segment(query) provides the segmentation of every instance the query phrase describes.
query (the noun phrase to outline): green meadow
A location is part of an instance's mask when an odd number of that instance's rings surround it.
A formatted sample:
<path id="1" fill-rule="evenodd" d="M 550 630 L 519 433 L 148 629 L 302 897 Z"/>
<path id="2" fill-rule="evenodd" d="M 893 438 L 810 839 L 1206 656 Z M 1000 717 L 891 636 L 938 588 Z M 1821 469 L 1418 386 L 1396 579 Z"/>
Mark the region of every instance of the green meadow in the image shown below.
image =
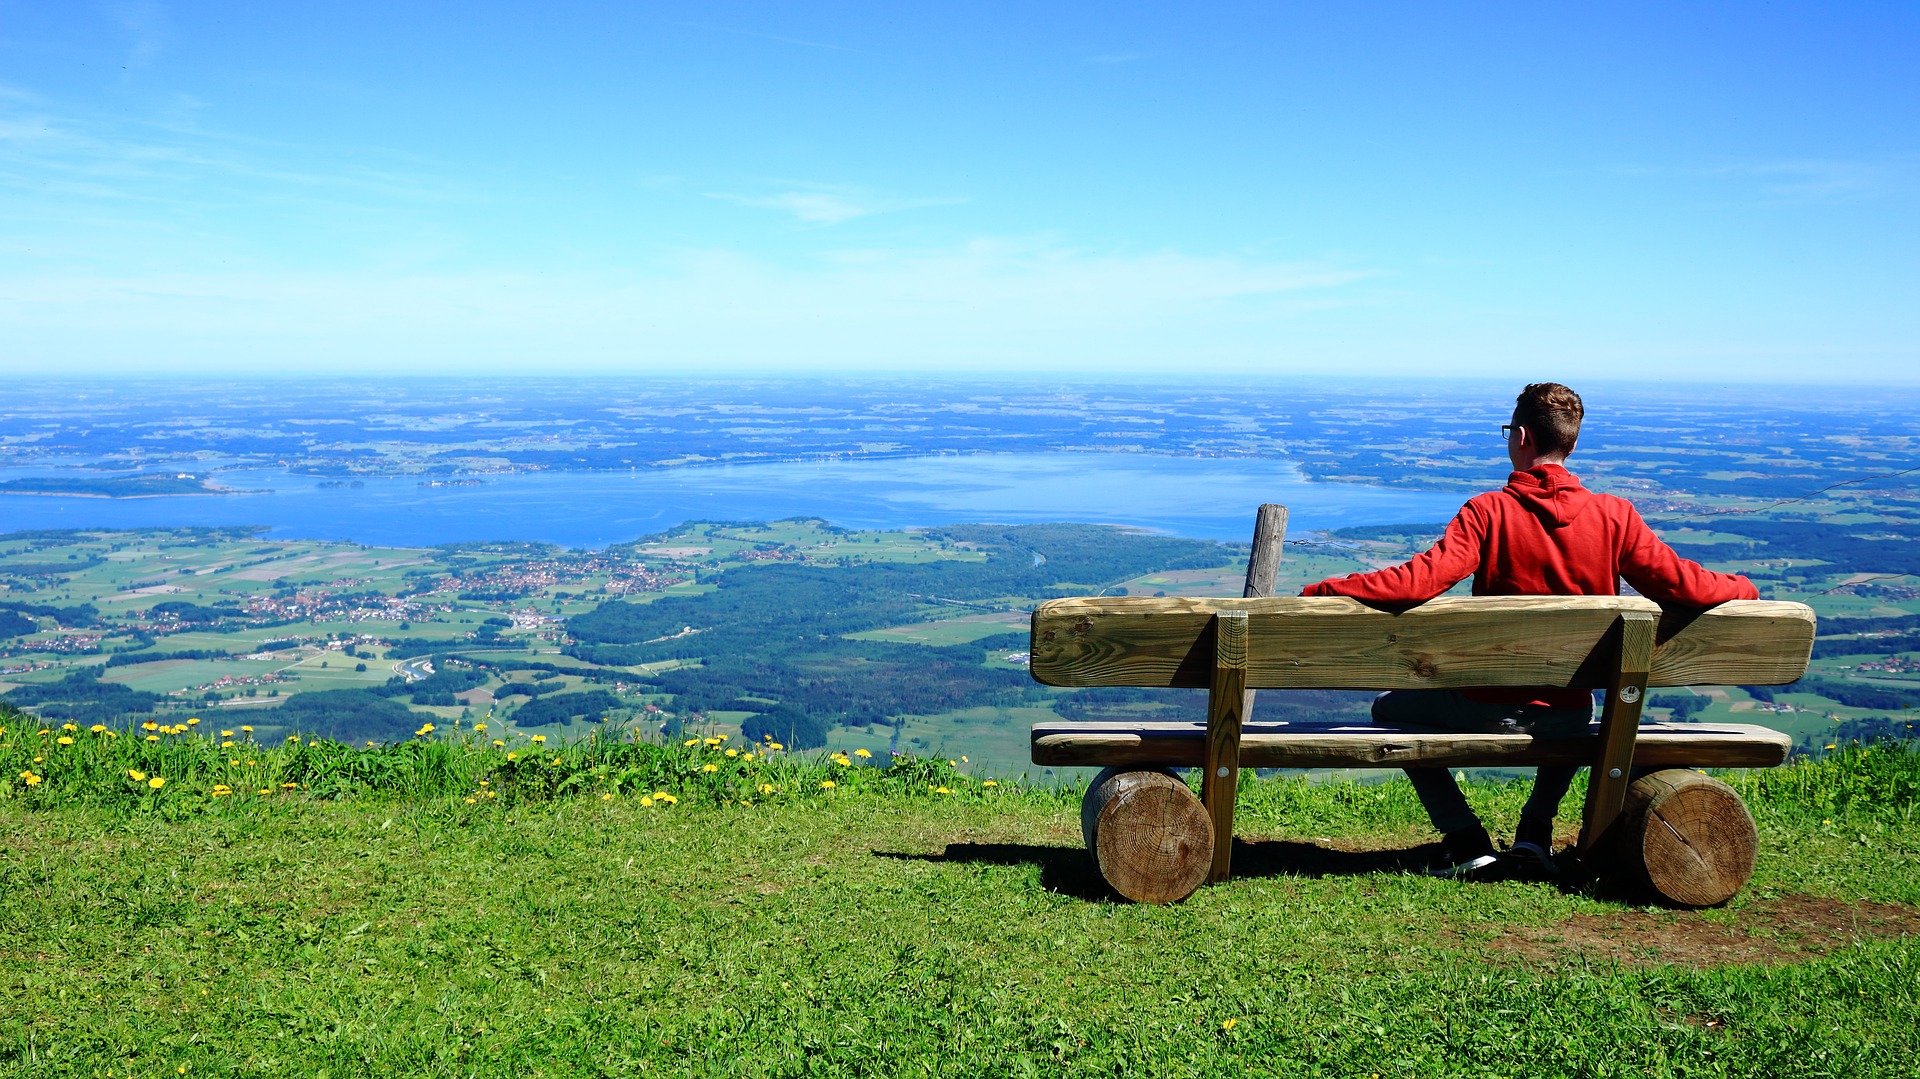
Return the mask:
<path id="1" fill-rule="evenodd" d="M 1243 785 L 1235 878 L 1167 908 L 1126 904 L 1109 895 L 1080 846 L 1077 789 L 994 784 L 942 759 L 792 751 L 708 734 L 659 745 L 610 724 L 568 744 L 465 726 L 370 749 L 300 739 L 265 743 L 203 723 L 120 733 L 47 726 L 19 714 L 0 720 L 0 879 L 0 1075 L 367 1075 L 1915 1075 L 1920 1040 L 1920 754 L 1890 743 L 1727 777 L 1750 802 L 1762 833 L 1759 872 L 1726 908 L 1683 912 L 1642 906 L 1604 885 L 1441 881 L 1414 872 L 1430 838 L 1407 784 L 1263 779 Z M 1477 779 L 1468 794 L 1490 825 L 1510 830 L 1526 786 Z"/>

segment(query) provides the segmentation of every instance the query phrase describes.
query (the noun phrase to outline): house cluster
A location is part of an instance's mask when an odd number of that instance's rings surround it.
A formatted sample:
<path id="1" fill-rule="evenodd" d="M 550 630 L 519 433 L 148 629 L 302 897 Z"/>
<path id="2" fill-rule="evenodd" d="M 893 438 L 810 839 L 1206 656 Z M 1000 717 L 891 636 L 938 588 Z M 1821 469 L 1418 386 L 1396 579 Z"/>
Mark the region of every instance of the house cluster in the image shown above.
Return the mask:
<path id="1" fill-rule="evenodd" d="M 612 594 L 659 591 L 684 578 L 654 570 L 642 563 L 600 556 L 565 560 L 537 560 L 499 565 L 479 573 L 444 576 L 434 583 L 433 592 L 489 592 L 531 595 L 556 587 L 582 584 L 604 577 L 608 582 L 605 590 Z"/>
<path id="2" fill-rule="evenodd" d="M 429 614 L 453 610 L 452 605 L 423 603 L 411 598 L 354 594 L 351 600 L 343 600 L 327 589 L 301 589 L 289 596 L 251 596 L 246 601 L 244 609 L 250 618 L 274 621 L 306 619 L 311 622 L 340 621 L 355 623 L 378 621 L 400 622 L 423 618 Z"/>

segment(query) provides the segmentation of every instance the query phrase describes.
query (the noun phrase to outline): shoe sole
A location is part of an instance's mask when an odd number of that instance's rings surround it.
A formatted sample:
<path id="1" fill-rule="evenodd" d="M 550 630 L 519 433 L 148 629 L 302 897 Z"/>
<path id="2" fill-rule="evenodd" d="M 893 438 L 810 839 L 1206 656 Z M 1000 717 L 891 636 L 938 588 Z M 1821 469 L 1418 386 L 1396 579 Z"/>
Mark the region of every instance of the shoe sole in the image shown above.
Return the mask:
<path id="1" fill-rule="evenodd" d="M 1486 854 L 1444 868 L 1427 871 L 1427 875 L 1439 878 L 1454 878 L 1480 871 L 1499 862 L 1500 858 L 1495 854 Z"/>

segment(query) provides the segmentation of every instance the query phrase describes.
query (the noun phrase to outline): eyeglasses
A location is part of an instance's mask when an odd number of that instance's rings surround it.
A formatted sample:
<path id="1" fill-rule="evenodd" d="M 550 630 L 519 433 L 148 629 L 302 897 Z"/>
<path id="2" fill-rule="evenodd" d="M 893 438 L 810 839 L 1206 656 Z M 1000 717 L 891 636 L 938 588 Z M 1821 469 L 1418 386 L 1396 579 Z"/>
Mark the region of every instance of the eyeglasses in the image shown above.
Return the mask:
<path id="1" fill-rule="evenodd" d="M 1503 442 L 1508 442 L 1512 441 L 1513 433 L 1516 429 L 1517 425 L 1511 424 L 1502 424 L 1500 427 L 1500 437 Z"/>

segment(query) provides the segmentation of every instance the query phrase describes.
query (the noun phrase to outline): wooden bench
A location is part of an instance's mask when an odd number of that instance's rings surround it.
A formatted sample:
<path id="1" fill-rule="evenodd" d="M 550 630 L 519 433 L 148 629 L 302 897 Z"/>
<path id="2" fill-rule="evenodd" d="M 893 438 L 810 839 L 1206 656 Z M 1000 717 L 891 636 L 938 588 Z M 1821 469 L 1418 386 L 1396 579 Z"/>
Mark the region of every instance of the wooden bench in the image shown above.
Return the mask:
<path id="1" fill-rule="evenodd" d="M 1209 718 L 1203 723 L 1058 722 L 1038 724 L 1031 733 L 1034 764 L 1107 767 L 1088 791 L 1082 812 L 1087 842 L 1104 876 L 1120 894 L 1139 901 L 1172 902 L 1230 874 L 1235 795 L 1241 768 L 1524 767 L 1566 762 L 1592 765 L 1578 848 L 1589 867 L 1625 869 L 1669 902 L 1702 907 L 1726 901 L 1752 876 L 1758 832 L 1735 791 L 1690 767 L 1767 767 L 1784 762 L 1791 742 L 1764 727 L 1717 723 L 1640 724 L 1649 687 L 1792 683 L 1807 669 L 1815 616 L 1798 602 L 1739 601 L 1704 610 L 1667 610 L 1639 597 L 1447 597 L 1392 610 L 1343 598 L 1262 597 L 1234 599 L 1107 597 L 1057 599 L 1039 605 L 1031 621 L 1031 675 L 1048 686 L 1206 688 Z M 1585 737 L 1556 739 L 1323 723 L 1247 723 L 1255 689 L 1424 689 L 1551 685 L 1606 691 L 1600 720 Z M 1285 510 L 1264 506 L 1247 591 L 1270 590 Z M 1196 798 L 1169 768 L 1202 767 L 1203 794 Z M 1634 769 L 1658 769 L 1636 780 Z"/>

